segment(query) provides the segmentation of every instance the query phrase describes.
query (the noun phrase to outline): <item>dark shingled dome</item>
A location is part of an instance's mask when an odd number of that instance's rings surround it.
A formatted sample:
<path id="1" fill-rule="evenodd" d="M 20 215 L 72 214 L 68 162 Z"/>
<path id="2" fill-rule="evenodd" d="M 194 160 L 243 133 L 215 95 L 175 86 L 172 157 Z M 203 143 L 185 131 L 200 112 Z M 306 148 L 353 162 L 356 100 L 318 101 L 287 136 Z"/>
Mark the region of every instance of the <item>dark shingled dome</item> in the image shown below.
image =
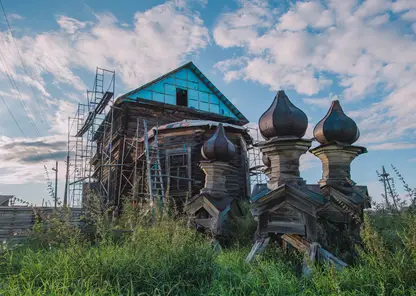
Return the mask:
<path id="1" fill-rule="evenodd" d="M 212 137 L 207 140 L 204 144 L 201 149 L 201 153 L 204 159 L 208 160 L 229 161 L 233 158 L 236 152 L 234 144 L 230 142 L 226 136 L 224 128 L 222 123 L 220 123 Z"/>
<path id="2" fill-rule="evenodd" d="M 360 135 L 359 130 L 355 122 L 343 112 L 342 108 L 338 100 L 334 100 L 328 112 L 324 118 L 315 126 L 313 134 L 315 138 L 318 142 L 322 144 L 326 144 L 332 141 L 337 141 L 342 143 L 351 144 L 357 141 Z"/>
<path id="3" fill-rule="evenodd" d="M 264 138 L 268 139 L 276 137 L 287 137 L 289 136 L 302 138 L 307 130 L 308 120 L 306 114 L 301 110 L 292 104 L 284 91 L 278 91 L 271 106 L 269 108 L 259 119 L 259 129 Z"/>

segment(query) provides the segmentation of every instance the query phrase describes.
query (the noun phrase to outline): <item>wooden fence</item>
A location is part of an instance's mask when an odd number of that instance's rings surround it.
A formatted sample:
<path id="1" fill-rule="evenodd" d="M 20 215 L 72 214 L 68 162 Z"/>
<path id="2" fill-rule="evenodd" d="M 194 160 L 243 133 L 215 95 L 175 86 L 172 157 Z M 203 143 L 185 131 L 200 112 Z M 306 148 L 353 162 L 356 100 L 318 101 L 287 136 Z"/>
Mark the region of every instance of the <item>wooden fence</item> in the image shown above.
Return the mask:
<path id="1" fill-rule="evenodd" d="M 18 242 L 22 241 L 28 234 L 28 232 L 33 226 L 35 224 L 36 216 L 45 217 L 52 214 L 55 208 L 47 207 L 28 207 L 18 206 L 6 207 L 2 206 L 0 209 L 0 243 L 13 241 Z M 70 223 L 75 226 L 79 225 L 82 214 L 82 208 L 71 208 L 70 211 L 71 215 L 69 219 Z"/>

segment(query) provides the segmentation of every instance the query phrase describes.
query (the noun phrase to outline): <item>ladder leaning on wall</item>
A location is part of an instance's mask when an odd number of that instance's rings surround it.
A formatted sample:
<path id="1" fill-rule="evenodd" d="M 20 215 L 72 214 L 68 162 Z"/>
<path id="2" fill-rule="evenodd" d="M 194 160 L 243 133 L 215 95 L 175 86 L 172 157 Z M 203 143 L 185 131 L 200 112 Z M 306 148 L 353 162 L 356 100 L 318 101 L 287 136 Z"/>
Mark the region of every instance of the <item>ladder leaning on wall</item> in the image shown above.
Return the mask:
<path id="1" fill-rule="evenodd" d="M 154 130 L 154 137 L 153 141 L 151 145 L 149 143 L 148 134 L 148 130 L 147 121 L 143 119 L 144 135 L 144 141 L 146 160 L 147 181 L 148 185 L 149 196 L 152 203 L 153 204 L 158 197 L 163 205 L 165 202 L 165 193 L 164 186 L 163 177 L 160 158 L 160 151 L 158 143 L 158 130 L 157 126 Z"/>

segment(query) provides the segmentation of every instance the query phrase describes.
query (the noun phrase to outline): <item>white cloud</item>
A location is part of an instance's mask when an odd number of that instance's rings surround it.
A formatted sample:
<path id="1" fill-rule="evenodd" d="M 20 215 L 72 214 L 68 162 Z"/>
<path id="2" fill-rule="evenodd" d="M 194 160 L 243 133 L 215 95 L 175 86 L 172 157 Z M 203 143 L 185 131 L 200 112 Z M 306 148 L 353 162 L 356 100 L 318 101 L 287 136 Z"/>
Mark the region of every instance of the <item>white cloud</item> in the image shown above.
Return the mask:
<path id="1" fill-rule="evenodd" d="M 401 15 L 401 17 L 403 20 L 412 21 L 416 21 L 416 9 L 412 10 L 410 10 L 405 13 Z"/>
<path id="2" fill-rule="evenodd" d="M 331 92 L 327 98 L 304 98 L 302 99 L 304 103 L 310 105 L 315 106 L 319 108 L 325 109 L 329 109 L 330 106 L 332 101 L 335 100 L 339 100 L 339 96 L 332 93 Z"/>
<path id="3" fill-rule="evenodd" d="M 46 114 L 45 118 L 37 117 L 35 121 L 45 120 L 49 126 L 41 131 L 47 131 L 49 136 L 22 139 L 0 136 L 7 143 L 31 141 L 52 142 L 67 140 L 68 118 L 75 110 L 75 103 L 85 97 L 84 93 L 87 87 L 79 75 L 79 69 L 93 73 L 98 66 L 116 71 L 118 92 L 123 88 L 134 88 L 184 63 L 190 55 L 195 55 L 210 43 L 208 31 L 198 13 L 187 8 L 190 1 L 168 1 L 161 5 L 155 6 L 145 11 L 135 13 L 132 24 L 128 27 L 111 14 L 95 14 L 95 20 L 82 21 L 63 15 L 56 16 L 60 29 L 26 36 L 15 36 L 16 45 L 20 52 L 28 74 L 24 71 L 17 51 L 9 33 L 0 30 L 0 46 L 7 64 L 0 63 L 0 72 L 11 74 L 19 85 L 27 85 L 21 89 L 23 99 L 27 101 L 30 110 L 34 110 L 35 101 L 32 94 L 28 93 L 28 85 L 32 86 L 39 97 Z M 14 156 L 10 158 L 6 149 L 0 148 L 0 157 L 8 158 L 2 162 L 2 172 L 0 176 L 0 183 L 21 184 L 27 182 L 44 182 L 43 162 L 50 167 L 55 163 L 46 158 L 49 153 L 39 150 L 40 157 L 37 163 L 25 162 L 28 159 L 35 159 L 33 155 L 38 156 L 32 147 L 18 146 L 28 154 L 26 160 Z M 6 91 L 8 88 L 2 88 L 2 93 L 7 99 L 15 97 L 15 90 Z M 17 118 L 27 121 L 19 108 L 13 110 Z M 63 94 L 58 99 L 52 89 L 56 87 L 63 90 Z M 8 83 L 4 75 L 0 75 L 1 83 Z M 64 152 L 60 151 L 55 151 L 60 155 Z M 205 1 L 200 2 L 203 6 Z"/>
<path id="4" fill-rule="evenodd" d="M 416 9 L 416 2 L 413 0 L 397 0 L 392 3 L 392 10 L 395 12 L 400 12 L 411 9 Z"/>
<path id="5" fill-rule="evenodd" d="M 45 137 L 28 140 L 20 138 L 11 138 L 3 136 L 0 136 L 0 157 L 3 171 L 0 175 L 0 183 L 7 184 L 24 184 L 30 182 L 37 183 L 41 183 L 45 182 L 45 171 L 43 165 L 46 165 L 50 170 L 55 164 L 55 157 L 63 163 L 62 161 L 66 153 L 64 149 L 66 145 L 64 138 L 60 139 L 56 137 Z M 59 171 L 59 178 L 65 178 L 65 169 Z"/>
<path id="6" fill-rule="evenodd" d="M 327 109 L 329 105 L 330 107 L 331 100 L 328 98 L 304 98 L 303 101 L 305 104 L 317 106 L 317 107 L 325 109 L 326 107 Z"/>
<path id="7" fill-rule="evenodd" d="M 390 15 L 388 13 L 381 15 L 377 16 L 372 19 L 368 21 L 368 25 L 369 24 L 373 26 L 377 26 L 382 25 L 388 23 L 390 19 Z"/>
<path id="8" fill-rule="evenodd" d="M 14 13 L 8 13 L 8 20 L 11 22 L 15 20 L 21 20 L 25 19 L 24 17 L 18 14 Z"/>
<path id="9" fill-rule="evenodd" d="M 317 167 L 321 166 L 321 162 L 320 161 L 317 157 L 310 153 L 304 153 L 300 158 L 300 166 L 299 168 L 300 172 L 306 171 L 306 170 Z"/>
<path id="10" fill-rule="evenodd" d="M 256 7 L 256 22 L 246 22 L 244 26 L 237 27 L 229 25 L 242 19 L 242 11 L 245 7 L 245 1 L 236 12 L 229 12 L 221 17 L 214 30 L 222 34 L 214 36 L 215 42 L 222 47 L 239 47 L 243 53 L 217 63 L 216 67 L 223 72 L 227 81 L 240 79 L 254 81 L 267 86 L 273 91 L 282 88 L 293 89 L 300 94 L 311 96 L 317 95 L 334 82 L 343 89 L 341 95 L 347 104 L 353 102 L 357 107 L 351 114 L 357 115 L 361 112 L 364 116 L 357 118 L 362 135 L 359 143 L 372 144 L 387 142 L 403 142 L 402 137 L 416 128 L 416 124 L 413 118 L 416 110 L 416 101 L 412 99 L 416 93 L 416 88 L 412 82 L 416 79 L 416 39 L 393 25 L 385 26 L 391 13 L 405 13 L 402 17 L 409 18 L 416 1 L 404 1 L 370 0 L 361 2 L 354 0 L 330 0 L 322 1 L 297 2 L 286 12 L 276 14 L 270 19 L 271 9 L 263 2 L 254 2 L 250 4 Z M 319 96 L 318 99 L 305 98 L 305 103 L 323 107 L 328 102 Z M 321 26 L 316 25 L 324 10 L 334 19 Z M 359 104 L 363 100 L 367 100 L 367 105 Z M 410 134 L 410 141 L 415 138 L 415 134 Z M 416 22 L 413 27 L 416 33 Z M 373 104 L 368 106 L 370 100 Z"/>
<path id="11" fill-rule="evenodd" d="M 368 17 L 383 13 L 387 10 L 391 8 L 392 3 L 388 0 L 366 0 L 359 6 L 360 7 L 356 10 L 355 15 L 361 17 Z"/>
<path id="12" fill-rule="evenodd" d="M 307 128 L 306 132 L 304 136 L 304 138 L 309 139 L 310 139 L 314 138 L 313 132 L 315 124 L 314 126 L 314 124 L 309 122 Z"/>
<path id="13" fill-rule="evenodd" d="M 127 87 L 135 87 L 177 66 L 184 61 L 187 56 L 207 46 L 209 39 L 208 30 L 204 27 L 201 19 L 197 15 L 184 11 L 180 11 L 172 2 L 157 6 L 147 11 L 135 13 L 134 21 L 134 28 L 128 29 L 119 26 L 114 16 L 108 14 L 99 16 L 98 23 L 93 26 L 90 32 L 77 34 L 73 48 L 77 53 L 78 64 L 83 64 L 91 68 L 96 65 L 100 65 L 105 68 L 115 69 L 117 74 Z"/>
<path id="14" fill-rule="evenodd" d="M 95 22 L 84 22 L 62 15 L 58 16 L 57 21 L 63 31 L 57 32 L 45 32 L 32 37 L 26 36 L 16 40 L 25 63 L 32 76 L 32 84 L 46 95 L 44 76 L 51 73 L 57 82 L 69 85 L 82 92 L 87 88 L 80 78 L 75 74 L 74 70 L 81 67 L 91 72 L 97 66 L 110 69 L 115 69 L 118 76 L 127 87 L 135 87 L 177 66 L 184 61 L 188 55 L 197 53 L 197 51 L 206 47 L 209 42 L 208 30 L 204 26 L 202 19 L 196 14 L 183 8 L 184 3 L 180 2 L 169 1 L 164 4 L 152 8 L 143 12 L 137 12 L 134 16 L 134 22 L 132 28 L 126 28 L 112 14 L 98 14 Z M 11 54 L 7 58 L 10 69 L 15 74 L 20 73 L 20 61 L 13 46 L 9 43 L 10 37 L 7 33 L 0 33 L 0 46 L 6 47 Z M 0 67 L 0 71 L 6 70 Z"/>
<path id="15" fill-rule="evenodd" d="M 73 18 L 68 17 L 63 15 L 59 15 L 57 19 L 57 22 L 63 30 L 70 34 L 74 34 L 75 33 L 81 29 L 85 28 L 87 26 L 88 22 L 82 22 Z"/>
<path id="16" fill-rule="evenodd" d="M 334 23 L 334 17 L 332 11 L 325 9 L 319 1 L 309 1 L 305 2 L 297 2 L 295 6 L 281 17 L 278 26 L 279 30 L 285 30 L 296 31 L 305 29 L 309 26 L 313 28 L 326 28 L 330 26 Z"/>
<path id="17" fill-rule="evenodd" d="M 20 92 L 20 96 L 16 89 L 12 88 L 14 89 L 11 89 L 7 92 L 5 92 L 0 90 L 0 96 L 7 97 L 17 100 L 18 100 L 18 95 L 22 100 L 27 101 L 33 98 L 28 94 L 23 92 Z"/>
<path id="18" fill-rule="evenodd" d="M 241 0 L 241 8 L 234 12 L 228 13 L 223 13 L 213 31 L 213 35 L 217 44 L 225 48 L 244 44 L 250 42 L 250 39 L 254 39 L 258 37 L 257 29 L 269 27 L 272 23 L 273 11 L 268 5 L 267 1 L 261 0 L 247 1 L 249 0 Z"/>
<path id="19" fill-rule="evenodd" d="M 414 143 L 393 142 L 391 143 L 385 143 L 372 146 L 371 146 L 367 149 L 374 150 L 395 150 L 412 149 L 416 149 L 416 144 Z"/>

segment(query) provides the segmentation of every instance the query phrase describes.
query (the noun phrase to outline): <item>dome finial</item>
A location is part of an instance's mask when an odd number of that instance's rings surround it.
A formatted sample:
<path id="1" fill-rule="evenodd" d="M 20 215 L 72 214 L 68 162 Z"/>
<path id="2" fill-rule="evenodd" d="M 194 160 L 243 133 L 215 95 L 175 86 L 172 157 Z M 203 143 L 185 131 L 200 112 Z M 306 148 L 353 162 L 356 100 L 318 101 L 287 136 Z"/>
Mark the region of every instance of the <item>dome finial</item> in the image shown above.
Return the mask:
<path id="1" fill-rule="evenodd" d="M 295 137 L 302 138 L 306 132 L 308 121 L 306 114 L 301 110 L 291 103 L 289 99 L 283 90 L 279 90 L 272 104 L 268 109 L 259 119 L 259 128 L 261 133 L 264 138 L 268 139 L 276 137 Z"/>
<path id="2" fill-rule="evenodd" d="M 233 158 L 236 152 L 234 144 L 230 142 L 226 136 L 224 128 L 222 123 L 220 123 L 217 128 L 214 134 L 205 142 L 201 148 L 201 153 L 204 159 L 208 160 L 229 161 Z"/>
<path id="3" fill-rule="evenodd" d="M 335 141 L 343 143 L 352 144 L 358 140 L 360 134 L 357 126 L 355 122 L 343 112 L 342 108 L 338 100 L 333 100 L 328 112 L 324 118 L 315 126 L 313 134 L 315 138 L 318 142 L 322 144 L 326 144 L 332 141 Z"/>

